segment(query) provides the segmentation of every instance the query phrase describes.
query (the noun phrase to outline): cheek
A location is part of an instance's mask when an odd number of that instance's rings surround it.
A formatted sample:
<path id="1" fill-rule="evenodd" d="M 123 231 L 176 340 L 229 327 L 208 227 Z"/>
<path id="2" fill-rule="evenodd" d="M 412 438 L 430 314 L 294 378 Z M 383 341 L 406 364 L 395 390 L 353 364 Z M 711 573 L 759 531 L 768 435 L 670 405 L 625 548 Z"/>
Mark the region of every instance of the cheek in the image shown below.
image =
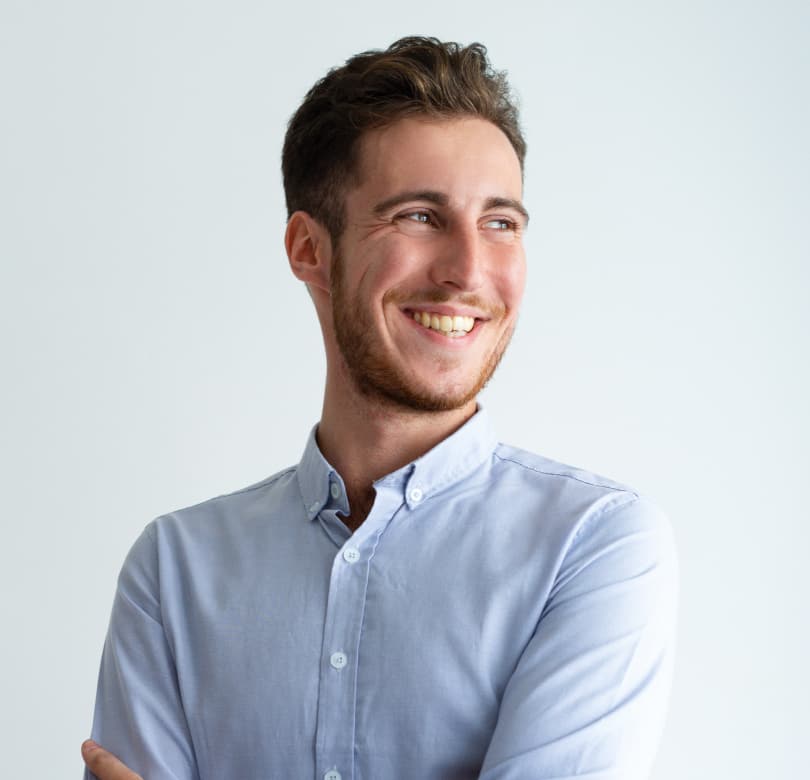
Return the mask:
<path id="1" fill-rule="evenodd" d="M 522 300 L 525 289 L 526 279 L 526 267 L 525 263 L 521 263 L 519 277 L 516 283 L 515 288 L 517 300 L 517 305 L 519 305 Z"/>
<path id="2" fill-rule="evenodd" d="M 526 265 L 525 260 L 522 256 L 517 258 L 513 258 L 502 265 L 502 269 L 497 279 L 496 285 L 501 298 L 508 309 L 516 310 L 520 306 L 525 288 L 526 278 Z"/>
<path id="3" fill-rule="evenodd" d="M 380 263 L 380 258 L 378 254 L 365 251 L 357 251 L 349 261 L 350 269 L 345 278 L 346 287 L 350 298 L 370 301 L 382 288 L 385 283 L 385 277 L 386 271 L 384 263 Z"/>
<path id="4" fill-rule="evenodd" d="M 380 252 L 375 259 L 373 266 L 369 266 L 366 280 L 369 286 L 379 293 L 385 294 L 392 292 L 409 290 L 424 284 L 423 276 L 429 266 L 420 250 L 407 242 L 390 242 L 384 252 Z"/>

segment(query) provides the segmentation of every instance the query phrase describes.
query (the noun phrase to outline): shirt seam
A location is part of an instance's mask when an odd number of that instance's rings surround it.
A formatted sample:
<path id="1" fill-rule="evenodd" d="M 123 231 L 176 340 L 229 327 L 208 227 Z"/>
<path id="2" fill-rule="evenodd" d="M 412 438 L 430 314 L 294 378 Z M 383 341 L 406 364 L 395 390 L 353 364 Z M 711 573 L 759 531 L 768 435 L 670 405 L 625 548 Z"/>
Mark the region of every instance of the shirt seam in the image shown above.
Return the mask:
<path id="1" fill-rule="evenodd" d="M 166 514 L 161 517 L 174 514 L 178 512 L 190 510 L 224 499 L 237 496 L 267 487 L 271 486 L 280 479 L 291 472 L 295 471 L 296 466 L 291 466 L 283 470 L 262 480 L 255 484 L 226 493 L 221 494 L 198 502 Z"/>
<path id="2" fill-rule="evenodd" d="M 503 456 L 494 451 L 493 453 L 494 457 L 501 461 L 513 463 L 525 469 L 540 474 L 568 479 L 593 487 L 597 487 L 617 492 L 629 494 L 637 498 L 639 495 L 635 490 L 615 484 L 607 484 L 600 482 L 586 480 L 569 473 L 540 469 L 512 458 Z"/>
<path id="3" fill-rule="evenodd" d="M 157 618 L 152 615 L 132 598 L 132 597 L 119 587 L 117 595 L 123 599 L 139 613 L 141 614 L 150 621 L 160 627 L 165 639 L 165 631 L 162 619 Z"/>
<path id="4" fill-rule="evenodd" d="M 635 505 L 642 499 L 631 491 L 621 491 L 631 496 L 622 502 L 619 496 L 609 494 L 603 497 L 601 501 L 583 513 L 575 527 L 571 531 L 568 539 L 562 548 L 555 565 L 555 574 L 535 630 L 546 614 L 560 587 L 559 577 L 561 568 L 586 529 L 591 527 L 593 523 L 615 514 L 626 508 Z"/>

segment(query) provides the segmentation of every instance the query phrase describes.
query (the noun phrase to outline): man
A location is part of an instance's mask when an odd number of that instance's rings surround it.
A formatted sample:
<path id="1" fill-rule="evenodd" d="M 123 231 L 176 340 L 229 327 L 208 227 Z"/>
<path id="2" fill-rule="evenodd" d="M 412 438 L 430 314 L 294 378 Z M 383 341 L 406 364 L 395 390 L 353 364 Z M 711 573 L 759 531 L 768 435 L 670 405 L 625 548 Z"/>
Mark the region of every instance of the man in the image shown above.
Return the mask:
<path id="1" fill-rule="evenodd" d="M 495 370 L 514 328 L 524 287 L 526 210 L 521 201 L 525 146 L 504 77 L 490 68 L 483 48 L 408 37 L 384 51 L 358 55 L 314 85 L 290 123 L 282 156 L 289 217 L 285 240 L 291 271 L 308 286 L 323 333 L 328 368 L 322 414 L 298 464 L 254 486 L 160 518 L 137 540 L 122 569 L 102 663 L 92 736 L 145 779 L 248 778 L 557 780 L 576 777 L 625 780 L 647 777 L 664 719 L 671 670 L 675 603 L 675 562 L 669 526 L 656 509 L 625 486 L 498 443 L 475 397 Z M 82 750 L 87 762 L 104 780 L 136 776 L 93 743 Z"/>

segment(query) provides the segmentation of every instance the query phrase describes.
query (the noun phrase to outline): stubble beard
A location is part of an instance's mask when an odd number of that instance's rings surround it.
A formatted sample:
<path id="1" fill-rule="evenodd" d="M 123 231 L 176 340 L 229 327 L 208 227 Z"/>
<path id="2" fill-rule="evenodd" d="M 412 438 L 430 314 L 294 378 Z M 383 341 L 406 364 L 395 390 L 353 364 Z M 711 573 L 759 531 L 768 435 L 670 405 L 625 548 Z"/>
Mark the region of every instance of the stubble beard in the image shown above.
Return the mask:
<path id="1" fill-rule="evenodd" d="M 331 293 L 334 329 L 338 345 L 351 378 L 360 394 L 383 405 L 403 411 L 430 413 L 448 412 L 462 408 L 475 399 L 491 378 L 503 357 L 512 335 L 514 326 L 505 332 L 493 351 L 486 359 L 476 380 L 467 388 L 459 388 L 454 392 L 433 392 L 430 388 L 421 387 L 397 365 L 385 357 L 376 337 L 375 325 L 358 299 L 352 299 L 344 282 L 342 259 L 339 252 L 334 255 L 331 283 Z M 431 303 L 446 302 L 455 298 L 441 289 L 428 296 Z M 397 296 L 394 292 L 384 297 L 384 305 Z M 442 362 L 437 359 L 437 370 L 442 371 Z"/>

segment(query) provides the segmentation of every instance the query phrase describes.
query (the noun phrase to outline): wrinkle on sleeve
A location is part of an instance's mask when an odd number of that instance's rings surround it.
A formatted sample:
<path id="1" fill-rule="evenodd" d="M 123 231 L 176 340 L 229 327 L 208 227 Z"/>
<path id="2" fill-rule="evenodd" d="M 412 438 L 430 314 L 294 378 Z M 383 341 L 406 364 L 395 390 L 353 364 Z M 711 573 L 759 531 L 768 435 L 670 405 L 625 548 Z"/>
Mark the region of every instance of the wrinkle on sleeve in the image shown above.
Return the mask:
<path id="1" fill-rule="evenodd" d="M 677 563 L 671 527 L 662 513 L 646 500 L 635 496 L 619 504 L 613 503 L 585 517 L 570 544 L 534 634 L 511 677 L 501 703 L 497 724 L 482 767 L 481 780 L 568 780 L 575 777 L 593 780 L 643 780 L 649 776 L 664 724 L 672 676 L 677 604 Z"/>
<path id="2" fill-rule="evenodd" d="M 199 777 L 194 752 L 180 693 L 174 660 L 165 634 L 161 611 L 158 555 L 154 522 L 146 528 L 129 552 L 120 574 L 101 662 L 92 733 L 92 738 L 147 780 L 195 780 Z M 85 780 L 91 780 L 95 776 L 85 769 Z"/>

